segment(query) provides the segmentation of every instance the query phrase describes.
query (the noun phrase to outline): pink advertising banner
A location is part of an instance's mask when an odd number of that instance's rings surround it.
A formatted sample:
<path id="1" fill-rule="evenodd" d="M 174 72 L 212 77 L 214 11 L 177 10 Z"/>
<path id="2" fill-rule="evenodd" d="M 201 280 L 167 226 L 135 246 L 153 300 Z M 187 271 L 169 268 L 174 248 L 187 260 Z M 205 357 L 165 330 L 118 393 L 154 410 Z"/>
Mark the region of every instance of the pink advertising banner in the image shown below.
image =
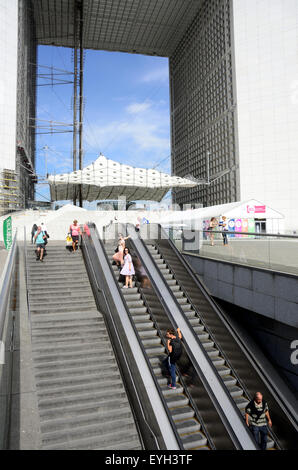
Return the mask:
<path id="1" fill-rule="evenodd" d="M 248 214 L 261 213 L 266 213 L 266 205 L 247 205 L 247 212 Z"/>

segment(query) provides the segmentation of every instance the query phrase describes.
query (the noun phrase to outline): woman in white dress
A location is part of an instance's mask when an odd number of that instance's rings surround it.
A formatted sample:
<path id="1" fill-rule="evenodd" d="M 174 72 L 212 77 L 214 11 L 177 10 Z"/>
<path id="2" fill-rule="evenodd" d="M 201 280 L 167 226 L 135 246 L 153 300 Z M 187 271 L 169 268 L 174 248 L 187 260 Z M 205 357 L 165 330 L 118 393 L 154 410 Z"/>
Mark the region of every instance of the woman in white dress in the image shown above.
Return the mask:
<path id="1" fill-rule="evenodd" d="M 129 253 L 129 249 L 125 247 L 124 252 L 124 264 L 120 274 L 125 276 L 125 284 L 124 288 L 128 288 L 128 287 L 132 288 L 132 277 L 135 273 L 134 267 L 132 261 L 131 255 Z"/>
<path id="2" fill-rule="evenodd" d="M 118 248 L 117 252 L 113 255 L 113 259 L 119 267 L 123 265 L 124 260 L 123 259 L 124 256 L 125 242 L 129 237 L 125 237 L 124 238 L 122 234 L 119 234 L 118 244 Z"/>

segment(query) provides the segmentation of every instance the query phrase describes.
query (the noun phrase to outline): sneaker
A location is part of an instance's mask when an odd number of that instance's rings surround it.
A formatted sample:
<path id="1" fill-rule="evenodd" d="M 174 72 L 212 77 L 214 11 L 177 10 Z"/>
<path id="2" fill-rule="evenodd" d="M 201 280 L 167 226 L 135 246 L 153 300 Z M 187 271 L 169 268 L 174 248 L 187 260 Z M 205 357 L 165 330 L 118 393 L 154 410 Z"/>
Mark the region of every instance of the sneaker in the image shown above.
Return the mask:
<path id="1" fill-rule="evenodd" d="M 38 257 L 36 257 L 36 261 L 37 261 L 41 258 Z"/>
<path id="2" fill-rule="evenodd" d="M 41 262 L 43 262 L 43 259 L 40 259 Z"/>
<path id="3" fill-rule="evenodd" d="M 124 287 L 123 285 L 123 288 L 127 288 L 129 287 L 125 285 Z"/>
<path id="4" fill-rule="evenodd" d="M 176 386 L 174 387 L 170 384 L 168 384 L 168 388 L 174 390 L 176 390 Z"/>

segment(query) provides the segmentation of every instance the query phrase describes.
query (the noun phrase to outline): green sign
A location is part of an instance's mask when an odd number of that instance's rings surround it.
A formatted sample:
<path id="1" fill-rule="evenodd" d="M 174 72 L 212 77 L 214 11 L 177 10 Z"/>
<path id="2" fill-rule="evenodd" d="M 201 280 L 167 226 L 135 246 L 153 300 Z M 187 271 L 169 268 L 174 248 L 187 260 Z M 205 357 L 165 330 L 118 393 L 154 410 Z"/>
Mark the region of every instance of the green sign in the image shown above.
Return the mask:
<path id="1" fill-rule="evenodd" d="M 3 225 L 3 236 L 5 247 L 8 251 L 11 247 L 12 243 L 12 223 L 11 216 L 10 216 L 4 220 Z"/>

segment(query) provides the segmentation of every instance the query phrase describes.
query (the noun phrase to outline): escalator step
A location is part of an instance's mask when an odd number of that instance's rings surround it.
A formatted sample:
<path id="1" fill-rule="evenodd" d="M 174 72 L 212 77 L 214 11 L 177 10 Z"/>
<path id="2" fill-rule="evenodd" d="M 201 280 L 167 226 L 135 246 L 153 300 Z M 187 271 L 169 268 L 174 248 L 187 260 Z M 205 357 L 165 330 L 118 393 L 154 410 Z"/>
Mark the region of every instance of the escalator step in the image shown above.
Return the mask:
<path id="1" fill-rule="evenodd" d="M 170 396 L 166 396 L 165 398 L 169 408 L 171 409 L 171 413 L 173 413 L 173 409 L 187 405 L 188 405 L 189 401 L 187 397 L 183 395 L 179 395 L 171 394 Z M 169 390 L 172 392 L 174 392 L 174 390 Z"/>
<path id="2" fill-rule="evenodd" d="M 177 428 L 180 435 L 183 434 L 198 431 L 201 429 L 201 426 L 199 422 L 195 419 L 189 419 L 179 422 L 176 423 Z"/>
<path id="3" fill-rule="evenodd" d="M 241 387 L 235 386 L 228 387 L 229 392 L 233 398 L 235 398 L 242 397 L 243 395 L 243 389 L 239 388 Z"/>
<path id="4" fill-rule="evenodd" d="M 187 419 L 192 418 L 195 416 L 194 410 L 189 406 L 179 406 L 181 407 L 177 407 L 170 410 L 171 412 L 171 414 L 175 422 Z"/>
<path id="5" fill-rule="evenodd" d="M 183 444 L 185 450 L 189 450 L 200 446 L 206 446 L 207 442 L 207 440 L 204 434 L 200 432 L 197 432 L 193 434 L 189 434 L 181 437 Z"/>
<path id="6" fill-rule="evenodd" d="M 176 387 L 176 389 L 174 390 L 170 389 L 166 386 L 167 387 L 161 387 L 163 395 L 166 397 L 170 397 L 171 398 L 175 395 L 182 395 L 184 391 L 183 387 L 179 384 L 177 382 Z"/>
<path id="7" fill-rule="evenodd" d="M 219 365 L 220 366 L 216 366 L 217 370 L 220 376 L 221 375 L 223 377 L 227 375 L 231 374 L 231 369 L 225 366 Z"/>
<path id="8" fill-rule="evenodd" d="M 157 346 L 145 347 L 146 352 L 148 355 L 153 354 L 159 354 L 164 352 L 165 351 L 165 347 L 161 345 L 159 346 Z"/>
<path id="9" fill-rule="evenodd" d="M 156 346 L 161 344 L 161 342 L 160 338 L 156 335 L 153 337 L 147 338 L 143 338 L 142 340 L 142 344 L 143 344 L 145 348 L 153 346 Z"/>

